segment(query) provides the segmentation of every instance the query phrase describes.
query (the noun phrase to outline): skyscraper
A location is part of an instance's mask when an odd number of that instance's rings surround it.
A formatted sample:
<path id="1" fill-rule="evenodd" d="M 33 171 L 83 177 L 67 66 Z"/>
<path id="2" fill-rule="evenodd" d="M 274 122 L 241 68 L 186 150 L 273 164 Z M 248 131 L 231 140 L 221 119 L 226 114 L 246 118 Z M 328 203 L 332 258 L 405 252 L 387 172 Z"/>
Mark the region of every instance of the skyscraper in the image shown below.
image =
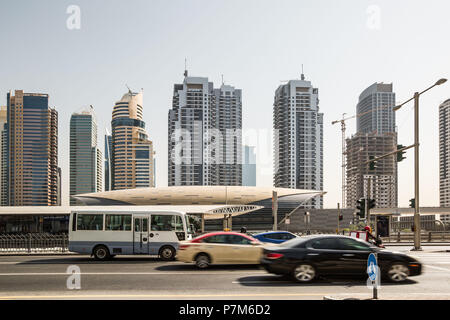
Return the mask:
<path id="1" fill-rule="evenodd" d="M 145 124 L 143 120 L 143 93 L 134 93 L 130 90 L 115 105 L 113 110 L 111 126 L 112 128 L 112 138 L 111 185 L 113 190 L 126 189 L 130 189 L 142 187 L 154 187 L 153 156 L 153 143 L 148 138 L 145 128 Z"/>
<path id="2" fill-rule="evenodd" d="M 186 72 L 183 84 L 174 84 L 172 107 L 168 115 L 168 186 L 195 185 L 242 185 L 242 113 L 241 90 L 224 84 L 218 89 L 214 89 L 213 84 L 204 77 L 188 77 Z"/>
<path id="3" fill-rule="evenodd" d="M 11 93 L 7 93 L 7 102 L 8 132 L 7 136 L 8 154 L 8 185 L 9 189 L 8 204 L 12 206 L 44 206 L 57 205 L 59 189 L 58 184 L 58 115 L 56 110 L 48 107 L 48 94 L 30 93 L 25 93 L 21 90 L 16 90 L 14 97 Z"/>
<path id="4" fill-rule="evenodd" d="M 314 190 L 323 190 L 323 113 L 319 113 L 319 106 L 318 89 L 313 87 L 310 81 L 306 81 L 303 73 L 300 80 L 291 80 L 286 84 L 279 86 L 275 93 L 273 113 L 274 139 L 274 186 L 279 187 Z M 323 197 L 316 197 L 306 204 L 305 208 L 323 208 Z"/>
<path id="5" fill-rule="evenodd" d="M 439 154 L 440 176 L 439 182 L 440 198 L 440 207 L 450 207 L 450 98 L 442 103 L 439 107 Z M 446 222 L 450 222 L 450 219 L 446 219 Z M 441 219 L 445 217 L 444 215 L 441 215 Z"/>
<path id="6" fill-rule="evenodd" d="M 77 113 L 73 113 L 70 120 L 70 196 L 78 194 L 97 192 L 103 191 L 102 184 L 103 186 L 102 163 L 102 156 L 97 144 L 97 122 L 92 107 Z M 78 205 L 77 200 L 70 198 L 70 205 Z"/>
<path id="7" fill-rule="evenodd" d="M 256 186 L 256 160 L 255 147 L 253 146 L 249 146 L 245 145 L 244 147 L 243 145 L 243 153 L 242 176 L 242 185 L 245 186 Z"/>
<path id="8" fill-rule="evenodd" d="M 7 165 L 8 159 L 7 140 L 6 142 L 7 136 L 7 106 L 1 106 L 0 109 L 0 206 L 7 206 L 8 192 L 8 178 Z"/>
<path id="9" fill-rule="evenodd" d="M 347 164 L 346 173 L 347 179 L 346 183 L 347 189 L 346 196 L 347 194 L 346 202 L 349 208 L 356 207 L 356 201 L 367 196 L 369 180 L 370 182 L 370 199 L 374 199 L 376 208 L 392 208 L 397 206 L 397 164 L 395 156 L 388 157 L 381 160 L 377 161 L 375 170 L 369 171 L 369 165 L 364 163 L 372 157 L 375 158 L 391 152 L 396 149 L 396 145 L 397 137 L 395 132 L 388 132 L 383 134 L 371 133 L 358 133 L 346 140 L 346 150 Z"/>
<path id="10" fill-rule="evenodd" d="M 359 98 L 356 111 L 359 116 L 357 119 L 357 132 L 366 133 L 374 133 L 382 134 L 388 132 L 395 132 L 395 112 L 392 110 L 395 105 L 395 95 L 392 84 L 374 83 L 362 92 Z"/>
<path id="11" fill-rule="evenodd" d="M 346 141 L 346 161 L 347 165 L 346 174 L 346 199 L 347 207 L 355 207 L 358 199 L 368 196 L 375 201 L 375 206 L 379 208 L 397 207 L 397 162 L 394 156 L 383 159 L 377 163 L 377 169 L 370 173 L 368 164 L 363 164 L 372 157 L 377 157 L 395 151 L 397 147 L 397 137 L 395 123 L 395 114 L 393 110 L 395 103 L 395 95 L 392 84 L 374 83 L 361 93 L 356 109 L 357 115 L 357 133 Z M 369 196 L 367 193 L 369 180 L 371 185 Z"/>
<path id="12" fill-rule="evenodd" d="M 222 140 L 218 149 L 219 154 L 218 173 L 218 185 L 231 186 L 238 186 L 242 185 L 242 90 L 233 87 L 228 85 L 222 84 L 220 88 L 214 89 L 216 113 L 216 123 Z"/>

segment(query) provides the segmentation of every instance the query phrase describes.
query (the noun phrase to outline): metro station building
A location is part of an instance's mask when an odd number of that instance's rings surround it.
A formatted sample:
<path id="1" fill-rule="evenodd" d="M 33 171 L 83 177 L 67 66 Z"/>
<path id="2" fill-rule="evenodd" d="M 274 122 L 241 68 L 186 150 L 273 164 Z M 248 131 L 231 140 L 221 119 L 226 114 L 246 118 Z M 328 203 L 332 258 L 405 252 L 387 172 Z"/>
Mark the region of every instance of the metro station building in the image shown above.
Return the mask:
<path id="1" fill-rule="evenodd" d="M 77 195 L 72 197 L 85 205 L 76 207 L 63 206 L 0 207 L 0 233 L 18 233 L 39 232 L 58 233 L 67 232 L 70 212 L 82 209 L 93 208 L 100 210 L 105 206 L 116 206 L 125 210 L 135 206 L 146 207 L 152 210 L 179 210 L 199 217 L 204 231 L 222 230 L 225 224 L 235 230 L 245 227 L 249 230 L 269 230 L 273 228 L 274 218 L 272 213 L 273 193 L 276 192 L 277 200 L 277 222 L 281 221 L 285 216 L 297 209 L 314 197 L 326 193 L 321 191 L 292 189 L 286 188 L 227 186 L 226 186 L 176 186 L 172 187 L 127 189 Z"/>

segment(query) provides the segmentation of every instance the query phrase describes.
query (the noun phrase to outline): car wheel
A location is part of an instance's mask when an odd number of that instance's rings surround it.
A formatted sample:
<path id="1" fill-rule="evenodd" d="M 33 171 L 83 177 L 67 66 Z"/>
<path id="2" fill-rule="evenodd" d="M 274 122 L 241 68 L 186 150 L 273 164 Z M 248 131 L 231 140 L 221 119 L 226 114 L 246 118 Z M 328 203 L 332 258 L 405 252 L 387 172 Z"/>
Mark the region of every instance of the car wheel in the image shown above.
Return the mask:
<path id="1" fill-rule="evenodd" d="M 294 279 L 299 282 L 306 283 L 310 282 L 314 280 L 316 276 L 316 272 L 314 267 L 312 265 L 308 264 L 301 264 L 297 266 L 296 266 L 293 272 Z"/>
<path id="2" fill-rule="evenodd" d="M 407 266 L 403 263 L 393 263 L 389 268 L 387 272 L 388 279 L 393 282 L 401 282 L 406 280 L 409 275 L 409 270 Z"/>
<path id="3" fill-rule="evenodd" d="M 93 253 L 95 260 L 104 261 L 110 259 L 110 255 L 109 251 L 107 247 L 102 245 L 98 245 L 100 246 L 95 247 L 93 251 Z"/>
<path id="4" fill-rule="evenodd" d="M 208 255 L 204 254 L 200 254 L 196 256 L 195 262 L 196 266 L 201 269 L 205 269 L 205 268 L 209 267 L 210 263 L 210 259 L 209 259 Z"/>
<path id="5" fill-rule="evenodd" d="M 173 247 L 169 246 L 165 246 L 160 249 L 159 255 L 163 261 L 170 261 L 175 259 L 175 250 Z"/>

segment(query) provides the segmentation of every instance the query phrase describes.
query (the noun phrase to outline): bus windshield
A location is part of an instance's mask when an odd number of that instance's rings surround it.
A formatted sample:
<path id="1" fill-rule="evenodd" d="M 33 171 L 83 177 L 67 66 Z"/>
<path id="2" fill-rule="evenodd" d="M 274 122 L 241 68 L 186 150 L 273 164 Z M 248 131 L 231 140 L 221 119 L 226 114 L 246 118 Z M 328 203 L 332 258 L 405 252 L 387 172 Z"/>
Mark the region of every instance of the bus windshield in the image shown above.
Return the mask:
<path id="1" fill-rule="evenodd" d="M 187 233 L 190 234 L 196 234 L 197 231 L 201 229 L 201 218 L 197 216 L 193 215 L 190 215 L 186 214 L 185 217 L 186 217 Z"/>

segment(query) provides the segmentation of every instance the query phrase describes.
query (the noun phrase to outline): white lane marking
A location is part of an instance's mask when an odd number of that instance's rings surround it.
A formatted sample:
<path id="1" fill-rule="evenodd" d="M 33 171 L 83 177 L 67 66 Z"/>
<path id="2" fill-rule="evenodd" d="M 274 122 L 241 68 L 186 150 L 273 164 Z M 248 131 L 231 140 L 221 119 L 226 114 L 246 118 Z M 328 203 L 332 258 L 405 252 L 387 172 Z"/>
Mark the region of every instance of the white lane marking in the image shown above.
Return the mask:
<path id="1" fill-rule="evenodd" d="M 21 262 L 0 262 L 0 264 L 7 264 L 5 265 L 13 264 L 17 264 Z"/>
<path id="2" fill-rule="evenodd" d="M 266 274 L 266 272 L 255 272 L 251 273 L 238 271 L 234 271 L 230 272 L 87 272 L 75 273 L 82 275 L 223 275 L 236 274 L 257 275 Z M 58 275 L 62 275 L 66 276 L 69 274 L 60 272 L 46 273 L 39 272 L 37 273 L 0 273 L 0 276 L 43 276 Z"/>
<path id="3" fill-rule="evenodd" d="M 254 296 L 263 297 L 292 297 L 315 296 L 320 296 L 331 295 L 328 293 L 262 293 L 264 294 L 256 293 L 244 293 L 242 294 L 147 294 L 135 295 L 137 294 L 99 295 L 94 294 L 88 295 L 81 294 L 79 295 L 54 295 L 14 296 L 0 296 L 0 300 L 25 299 L 65 299 L 84 298 L 82 299 L 91 298 L 99 298 L 103 299 L 112 298 L 119 298 L 123 299 L 126 298 L 154 298 L 158 299 L 165 298 L 205 298 L 216 299 L 220 297 L 256 297 Z"/>
<path id="4" fill-rule="evenodd" d="M 264 281 L 234 281 L 231 283 L 236 284 L 251 284 L 262 283 L 266 284 L 275 283 L 287 283 L 296 284 L 296 282 L 292 281 L 279 281 L 271 280 L 268 280 Z"/>
<path id="5" fill-rule="evenodd" d="M 425 265 L 425 268 L 430 268 L 443 271 L 450 272 L 450 269 L 438 267 L 429 265 Z"/>

